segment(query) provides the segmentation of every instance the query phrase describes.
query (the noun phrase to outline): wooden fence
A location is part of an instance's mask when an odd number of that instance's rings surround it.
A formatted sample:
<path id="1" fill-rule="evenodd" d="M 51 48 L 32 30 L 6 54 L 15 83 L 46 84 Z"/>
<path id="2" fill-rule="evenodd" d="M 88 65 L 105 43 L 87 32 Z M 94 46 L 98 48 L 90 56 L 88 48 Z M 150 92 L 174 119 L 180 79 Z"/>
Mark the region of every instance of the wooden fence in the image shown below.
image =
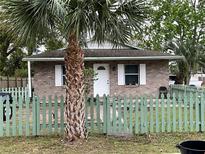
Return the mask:
<path id="1" fill-rule="evenodd" d="M 194 96 L 197 92 L 199 94 L 204 93 L 205 95 L 205 89 L 203 88 L 198 89 L 195 87 L 184 85 L 170 85 L 170 94 L 172 95 L 174 92 L 177 97 L 180 93 L 180 95 L 184 95 L 184 94 L 188 96 L 189 96 L 191 92 Z"/>
<path id="2" fill-rule="evenodd" d="M 201 95 L 197 94 L 188 96 L 185 95 L 176 97 L 174 93 L 172 97 L 168 95 L 166 100 L 162 95 L 161 99 L 149 97 L 113 97 L 105 96 L 102 98 L 96 97 L 87 99 L 85 111 L 86 115 L 86 127 L 89 133 L 99 133 L 111 135 L 122 135 L 167 132 L 201 132 L 205 131 L 205 96 L 202 92 Z M 0 136 L 24 136 L 58 134 L 63 134 L 64 132 L 65 121 L 64 108 L 64 97 L 54 97 L 42 98 L 36 97 L 31 101 L 29 97 L 24 98 L 20 96 L 18 98 L 14 96 L 12 104 L 7 97 L 7 102 L 3 103 L 3 98 L 0 98 Z M 11 106 L 12 110 L 12 116 L 10 120 L 10 112 L 4 112 L 9 110 Z"/>
<path id="3" fill-rule="evenodd" d="M 156 133 L 165 132 L 197 132 L 205 130 L 205 99 L 204 95 L 199 96 L 198 94 L 194 95 L 190 94 L 190 96 L 182 95 L 184 96 L 179 95 L 177 98 L 174 93 L 173 96 L 168 95 L 166 100 L 163 96 L 160 100 L 158 97 L 154 98 L 140 97 L 132 98 L 134 97 L 113 97 L 115 98 L 105 97 L 102 102 L 97 99 L 88 103 L 86 108 L 87 118 L 87 127 L 91 131 L 96 132 L 94 131 L 110 134 L 116 135 L 133 134 Z"/>
<path id="4" fill-rule="evenodd" d="M 0 88 L 4 88 L 17 87 L 26 87 L 28 83 L 28 79 L 26 78 L 22 78 L 8 77 L 1 77 L 0 75 Z"/>
<path id="5" fill-rule="evenodd" d="M 13 102 L 11 103 L 8 97 L 6 100 L 7 101 L 3 103 L 3 99 L 4 98 L 0 97 L 0 136 L 29 136 L 44 135 L 55 134 L 60 133 L 60 134 L 64 132 L 64 103 L 63 99 L 59 100 L 58 100 L 56 96 L 53 101 L 50 96 L 47 101 L 44 97 L 41 101 L 38 97 L 36 97 L 31 101 L 29 97 L 28 97 L 24 100 L 22 96 L 18 97 L 20 98 L 13 97 Z M 11 112 L 6 112 L 6 111 L 10 111 Z"/>

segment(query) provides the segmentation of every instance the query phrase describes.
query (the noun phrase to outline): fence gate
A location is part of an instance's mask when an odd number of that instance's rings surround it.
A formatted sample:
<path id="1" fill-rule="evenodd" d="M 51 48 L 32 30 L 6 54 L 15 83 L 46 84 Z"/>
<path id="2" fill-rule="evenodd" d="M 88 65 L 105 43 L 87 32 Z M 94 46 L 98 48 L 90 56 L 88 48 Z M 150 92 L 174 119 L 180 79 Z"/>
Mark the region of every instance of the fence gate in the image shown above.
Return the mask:
<path id="1" fill-rule="evenodd" d="M 115 98 L 115 97 L 111 99 L 112 98 L 107 97 L 106 106 L 107 110 L 106 116 L 107 134 L 110 135 L 125 136 L 133 134 L 133 129 L 132 131 L 133 125 L 133 103 L 131 99 L 127 99 L 126 97 L 122 99 L 120 98 Z"/>
<path id="2" fill-rule="evenodd" d="M 132 99 L 122 98 L 116 97 L 112 98 L 108 96 L 104 96 L 103 98 L 99 98 L 99 96 L 98 96 L 94 98 L 88 98 L 88 100 L 86 103 L 86 128 L 87 128 L 89 132 L 101 133 L 109 135 L 117 135 L 121 136 L 133 134 L 133 103 Z"/>

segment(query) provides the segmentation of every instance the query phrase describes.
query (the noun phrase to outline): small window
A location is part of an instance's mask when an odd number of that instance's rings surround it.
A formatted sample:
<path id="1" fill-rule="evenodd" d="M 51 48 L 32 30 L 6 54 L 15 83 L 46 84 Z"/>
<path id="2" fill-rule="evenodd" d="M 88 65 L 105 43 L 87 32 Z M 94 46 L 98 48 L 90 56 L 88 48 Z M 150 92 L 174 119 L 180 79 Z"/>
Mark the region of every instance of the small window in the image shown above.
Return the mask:
<path id="1" fill-rule="evenodd" d="M 96 69 L 99 70 L 106 70 L 104 66 L 100 66 Z"/>
<path id="2" fill-rule="evenodd" d="M 125 65 L 125 85 L 135 85 L 139 84 L 139 65 Z"/>
<path id="3" fill-rule="evenodd" d="M 62 67 L 62 77 L 63 85 L 65 85 L 66 81 L 66 72 L 64 64 Z"/>

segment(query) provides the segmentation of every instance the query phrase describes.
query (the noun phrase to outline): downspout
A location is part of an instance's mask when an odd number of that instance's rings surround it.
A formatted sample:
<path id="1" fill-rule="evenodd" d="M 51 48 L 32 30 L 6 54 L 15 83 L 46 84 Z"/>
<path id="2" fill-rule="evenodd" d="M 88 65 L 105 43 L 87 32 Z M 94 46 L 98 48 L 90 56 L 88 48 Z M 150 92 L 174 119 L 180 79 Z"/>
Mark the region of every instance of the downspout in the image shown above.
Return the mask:
<path id="1" fill-rule="evenodd" d="M 30 61 L 27 62 L 28 66 L 28 95 L 31 99 L 32 96 L 32 92 L 31 81 L 31 65 Z"/>

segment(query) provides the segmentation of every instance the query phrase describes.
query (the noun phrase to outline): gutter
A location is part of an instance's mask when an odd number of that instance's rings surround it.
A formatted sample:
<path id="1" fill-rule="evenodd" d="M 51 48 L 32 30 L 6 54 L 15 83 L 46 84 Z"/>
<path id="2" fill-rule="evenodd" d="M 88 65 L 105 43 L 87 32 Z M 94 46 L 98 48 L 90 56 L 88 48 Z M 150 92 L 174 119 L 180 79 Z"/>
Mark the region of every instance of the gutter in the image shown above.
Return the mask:
<path id="1" fill-rule="evenodd" d="M 64 61 L 64 58 L 23 58 L 22 61 Z"/>
<path id="2" fill-rule="evenodd" d="M 153 56 L 151 57 L 147 56 L 144 56 L 140 57 L 85 57 L 84 60 L 87 61 L 108 61 L 125 60 L 182 60 L 185 58 L 182 56 Z M 23 61 L 64 61 L 64 58 L 23 58 Z"/>

